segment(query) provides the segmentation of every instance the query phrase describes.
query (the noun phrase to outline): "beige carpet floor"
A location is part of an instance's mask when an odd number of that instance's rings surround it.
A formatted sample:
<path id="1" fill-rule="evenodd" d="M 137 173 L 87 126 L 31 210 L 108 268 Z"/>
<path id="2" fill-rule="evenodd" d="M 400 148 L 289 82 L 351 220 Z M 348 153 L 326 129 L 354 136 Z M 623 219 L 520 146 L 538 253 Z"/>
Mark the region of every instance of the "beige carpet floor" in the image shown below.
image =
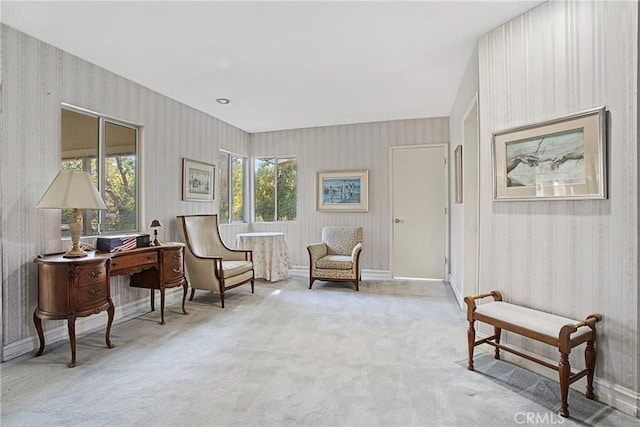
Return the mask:
<path id="1" fill-rule="evenodd" d="M 200 292 L 187 305 L 190 314 L 182 316 L 178 301 L 172 299 L 167 311 L 167 325 L 159 325 L 159 312 L 151 312 L 115 325 L 111 339 L 118 347 L 105 349 L 103 329 L 78 336 L 78 365 L 72 369 L 65 366 L 70 358 L 68 341 L 49 344 L 43 357 L 26 356 L 1 364 L 2 391 L 1 426 L 445 426 L 518 426 L 532 413 L 549 424 L 615 426 L 640 426 L 640 421 L 598 402 L 586 400 L 578 391 L 570 392 L 571 419 L 559 419 L 558 386 L 555 382 L 479 352 L 474 373 L 466 370 L 466 319 L 456 304 L 449 286 L 440 282 L 394 281 L 364 281 L 359 292 L 344 284 L 318 282 L 309 291 L 306 277 L 295 277 L 276 283 L 257 281 L 255 295 L 246 286 L 228 292 L 225 309 L 220 309 L 217 295 Z"/>

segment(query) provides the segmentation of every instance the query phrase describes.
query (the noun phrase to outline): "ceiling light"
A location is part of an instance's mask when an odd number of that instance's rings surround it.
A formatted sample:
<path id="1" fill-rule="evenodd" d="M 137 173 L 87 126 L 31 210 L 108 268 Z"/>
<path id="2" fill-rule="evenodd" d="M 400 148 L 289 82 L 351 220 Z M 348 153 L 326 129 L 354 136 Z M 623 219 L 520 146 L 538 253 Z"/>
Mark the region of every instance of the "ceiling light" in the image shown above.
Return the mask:
<path id="1" fill-rule="evenodd" d="M 217 102 L 220 104 L 229 104 L 230 102 L 230 100 L 226 98 L 217 98 L 216 101 Z"/>

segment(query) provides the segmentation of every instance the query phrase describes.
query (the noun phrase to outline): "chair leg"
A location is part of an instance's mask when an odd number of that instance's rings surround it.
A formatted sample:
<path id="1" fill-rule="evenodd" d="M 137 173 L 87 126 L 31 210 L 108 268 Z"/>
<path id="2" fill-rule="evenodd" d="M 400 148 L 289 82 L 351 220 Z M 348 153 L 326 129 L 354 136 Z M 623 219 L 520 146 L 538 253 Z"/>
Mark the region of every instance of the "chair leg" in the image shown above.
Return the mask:
<path id="1" fill-rule="evenodd" d="M 559 371 L 559 378 L 561 394 L 561 410 L 560 415 L 566 418 L 569 417 L 568 402 L 568 398 L 570 375 L 571 372 L 569 360 L 569 355 L 561 352 L 560 354 Z"/>
<path id="2" fill-rule="evenodd" d="M 359 282 L 357 278 L 355 281 L 354 279 L 355 290 L 358 291 L 359 291 Z"/>
<path id="3" fill-rule="evenodd" d="M 312 286 L 314 282 L 317 279 L 310 277 L 309 288 L 310 289 L 312 289 Z"/>
<path id="4" fill-rule="evenodd" d="M 585 396 L 589 399 L 594 399 L 594 395 L 593 382 L 594 372 L 596 361 L 596 354 L 594 346 L 594 341 L 592 340 L 587 342 L 585 353 L 585 359 L 587 371 L 587 380 L 586 391 Z"/>
<path id="5" fill-rule="evenodd" d="M 220 295 L 221 304 L 221 308 L 224 308 L 225 307 L 224 302 L 224 292 L 225 291 L 221 290 Z"/>
<path id="6" fill-rule="evenodd" d="M 502 328 L 494 327 L 495 341 L 496 344 L 500 344 L 501 334 L 501 329 Z M 495 347 L 494 358 L 496 359 L 500 359 L 500 349 L 499 347 Z"/>
<path id="7" fill-rule="evenodd" d="M 192 301 L 194 297 L 195 291 L 195 289 L 193 288 L 191 288 L 191 291 L 189 300 Z"/>
<path id="8" fill-rule="evenodd" d="M 468 321 L 469 324 L 467 333 L 468 349 L 468 364 L 467 369 L 473 372 L 474 368 L 473 358 L 475 343 L 475 338 L 476 334 L 474 326 L 474 321 Z"/>
<path id="9" fill-rule="evenodd" d="M 253 295 L 254 292 L 254 278 L 252 278 L 251 281 L 251 291 Z"/>

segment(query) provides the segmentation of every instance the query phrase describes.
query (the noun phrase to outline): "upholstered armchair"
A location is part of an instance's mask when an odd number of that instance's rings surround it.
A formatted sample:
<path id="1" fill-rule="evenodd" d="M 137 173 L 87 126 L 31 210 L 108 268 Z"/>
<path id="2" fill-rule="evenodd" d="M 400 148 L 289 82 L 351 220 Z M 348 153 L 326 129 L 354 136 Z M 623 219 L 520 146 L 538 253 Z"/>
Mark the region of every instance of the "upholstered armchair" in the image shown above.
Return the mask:
<path id="1" fill-rule="evenodd" d="M 191 290 L 190 300 L 194 299 L 195 289 L 219 292 L 222 309 L 224 307 L 224 299 L 225 291 L 247 283 L 251 283 L 251 292 L 254 293 L 254 273 L 252 259 L 252 252 L 248 250 L 236 250 L 228 248 L 221 239 L 219 231 L 217 214 L 210 214 L 206 215 L 189 215 L 177 217 L 179 239 L 186 244 L 185 254 L 186 274 Z"/>
<path id="2" fill-rule="evenodd" d="M 311 289 L 315 280 L 340 282 L 344 281 L 354 283 L 356 291 L 359 291 L 359 282 L 361 278 L 361 268 L 359 259 L 362 249 L 362 238 L 363 232 L 362 227 L 346 226 L 327 226 L 322 228 L 322 242 L 307 245 L 310 259 L 310 280 L 309 289 Z"/>

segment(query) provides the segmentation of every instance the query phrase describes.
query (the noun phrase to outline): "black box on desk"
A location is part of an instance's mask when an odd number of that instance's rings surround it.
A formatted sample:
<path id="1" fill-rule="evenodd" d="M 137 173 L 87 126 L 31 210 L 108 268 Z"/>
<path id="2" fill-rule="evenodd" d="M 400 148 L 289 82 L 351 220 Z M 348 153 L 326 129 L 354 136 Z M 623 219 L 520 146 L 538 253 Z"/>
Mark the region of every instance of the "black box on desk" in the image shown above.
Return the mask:
<path id="1" fill-rule="evenodd" d="M 102 252 L 111 252 L 124 251 L 144 247 L 150 247 L 150 234 L 139 234 L 122 235 L 106 236 L 97 238 L 96 247 L 97 251 Z"/>

